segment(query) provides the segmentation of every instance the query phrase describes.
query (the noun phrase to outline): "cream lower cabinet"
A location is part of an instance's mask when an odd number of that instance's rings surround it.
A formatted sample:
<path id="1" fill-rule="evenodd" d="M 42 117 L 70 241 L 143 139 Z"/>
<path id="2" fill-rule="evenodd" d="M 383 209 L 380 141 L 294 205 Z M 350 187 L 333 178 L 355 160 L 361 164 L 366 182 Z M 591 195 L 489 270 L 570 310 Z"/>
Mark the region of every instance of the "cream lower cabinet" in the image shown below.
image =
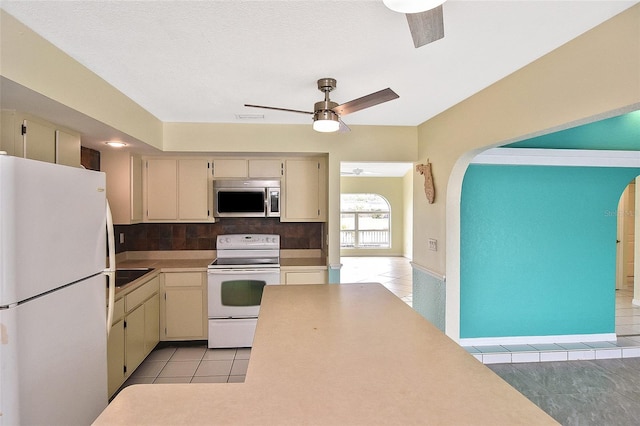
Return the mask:
<path id="1" fill-rule="evenodd" d="M 162 294 L 160 311 L 161 335 L 161 340 L 166 341 L 195 340 L 207 339 L 207 272 L 190 271 L 188 272 L 167 272 L 161 274 L 161 290 Z"/>
<path id="2" fill-rule="evenodd" d="M 318 269 L 310 270 L 294 270 L 288 271 L 284 268 L 281 272 L 281 282 L 284 284 L 294 285 L 305 284 L 327 284 L 327 271 Z"/>
<path id="3" fill-rule="evenodd" d="M 116 301 L 115 305 L 114 320 L 109 334 L 107 350 L 108 356 L 108 394 L 110 398 L 125 381 L 125 345 L 124 312 L 124 298 Z"/>
<path id="4" fill-rule="evenodd" d="M 124 382 L 136 369 L 159 342 L 159 277 L 156 276 L 115 302 L 114 308 L 114 320 L 108 340 L 107 352 L 108 356 L 108 393 L 111 397 Z"/>

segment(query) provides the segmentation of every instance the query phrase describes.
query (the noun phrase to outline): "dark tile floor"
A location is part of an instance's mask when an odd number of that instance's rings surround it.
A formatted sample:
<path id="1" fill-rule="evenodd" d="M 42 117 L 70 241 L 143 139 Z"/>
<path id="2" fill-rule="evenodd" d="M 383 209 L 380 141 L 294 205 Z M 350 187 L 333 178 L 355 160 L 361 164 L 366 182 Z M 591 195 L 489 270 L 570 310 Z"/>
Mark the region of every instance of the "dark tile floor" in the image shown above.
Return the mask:
<path id="1" fill-rule="evenodd" d="M 640 358 L 552 362 L 517 364 L 496 364 L 487 366 L 564 426 L 578 425 L 617 426 L 640 425 Z"/>

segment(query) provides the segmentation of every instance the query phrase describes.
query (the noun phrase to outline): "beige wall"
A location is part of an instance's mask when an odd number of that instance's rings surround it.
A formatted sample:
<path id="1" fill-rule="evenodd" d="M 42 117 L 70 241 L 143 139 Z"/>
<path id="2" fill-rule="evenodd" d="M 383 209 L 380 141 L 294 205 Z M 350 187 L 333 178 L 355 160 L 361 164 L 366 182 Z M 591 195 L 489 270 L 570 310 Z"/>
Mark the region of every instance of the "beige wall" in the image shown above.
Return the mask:
<path id="1" fill-rule="evenodd" d="M 166 152 L 215 153 L 311 153 L 328 154 L 329 189 L 328 194 L 329 209 L 328 240 L 330 264 L 336 267 L 339 263 L 339 166 L 341 161 L 390 161 L 413 162 L 417 159 L 417 127 L 371 126 L 351 126 L 352 131 L 347 133 L 321 134 L 313 131 L 310 125 L 263 125 L 200 123 L 163 123 L 109 84 L 0 9 L 0 75 L 30 90 L 133 137 L 142 142 Z"/>
<path id="2" fill-rule="evenodd" d="M 412 259 L 413 249 L 413 207 L 414 203 L 413 196 L 413 175 L 416 171 L 412 169 L 407 172 L 403 178 L 403 188 L 404 212 L 404 226 L 403 230 L 404 234 L 403 240 L 404 244 L 403 249 L 403 256 Z"/>
<path id="3" fill-rule="evenodd" d="M 414 175 L 414 262 L 428 270 L 447 275 L 447 334 L 455 338 L 458 334 L 459 293 L 459 200 L 462 177 L 473 151 L 571 126 L 640 108 L 640 4 L 624 12 L 419 126 L 419 161 L 430 159 L 433 165 L 434 180 L 436 187 L 436 202 L 431 205 L 418 202 L 421 190 L 420 177 Z M 438 251 L 429 251 L 424 244 L 417 244 L 427 238 L 436 238 L 439 244 Z"/>
<path id="4" fill-rule="evenodd" d="M 155 148 L 162 148 L 162 122 L 105 81 L 25 26 L 3 10 L 0 10 L 0 75 L 85 115 L 115 128 Z"/>
<path id="5" fill-rule="evenodd" d="M 387 249 L 341 249 L 341 256 L 402 256 L 404 249 L 404 229 L 405 225 L 404 220 L 405 216 L 404 185 L 404 180 L 400 177 L 343 177 L 340 178 L 341 184 L 341 193 L 373 193 L 381 195 L 389 202 L 391 209 L 391 248 Z"/>

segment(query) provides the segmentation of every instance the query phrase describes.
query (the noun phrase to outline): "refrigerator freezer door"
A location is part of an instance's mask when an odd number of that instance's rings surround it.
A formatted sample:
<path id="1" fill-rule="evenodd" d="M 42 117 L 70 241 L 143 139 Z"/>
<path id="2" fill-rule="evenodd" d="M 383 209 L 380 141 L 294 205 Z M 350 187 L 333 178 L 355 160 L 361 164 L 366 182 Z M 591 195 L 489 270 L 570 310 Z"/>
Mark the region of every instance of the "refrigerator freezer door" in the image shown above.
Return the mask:
<path id="1" fill-rule="evenodd" d="M 105 177 L 103 173 L 20 158 L 0 155 L 0 240 L 0 306 L 8 306 L 66 284 L 80 280 L 102 271 L 105 267 L 106 251 L 105 232 L 106 228 L 105 207 Z"/>
<path id="2" fill-rule="evenodd" d="M 105 298 L 105 276 L 98 275 L 91 278 L 11 308 L 0 310 L 0 322 L 3 342 L 0 346 L 0 361 L 2 380 L 0 387 L 0 424 L 5 425 L 90 425 L 107 405 L 107 378 Z"/>

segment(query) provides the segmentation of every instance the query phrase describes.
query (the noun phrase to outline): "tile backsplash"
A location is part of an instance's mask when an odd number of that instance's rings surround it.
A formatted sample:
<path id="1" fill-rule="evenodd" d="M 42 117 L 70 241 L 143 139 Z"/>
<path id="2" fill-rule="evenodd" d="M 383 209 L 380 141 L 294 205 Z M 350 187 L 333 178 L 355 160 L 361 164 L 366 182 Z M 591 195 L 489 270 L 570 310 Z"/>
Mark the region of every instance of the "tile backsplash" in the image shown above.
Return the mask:
<path id="1" fill-rule="evenodd" d="M 325 229 L 325 223 L 313 223 L 281 222 L 276 218 L 223 218 L 215 223 L 146 223 L 130 225 L 115 225 L 116 253 L 128 251 L 181 250 L 216 250 L 216 236 L 227 234 L 246 234 L 250 233 L 263 234 L 277 234 L 281 236 L 281 249 L 323 249 Z M 120 234 L 124 234 L 124 243 L 120 244 Z"/>

